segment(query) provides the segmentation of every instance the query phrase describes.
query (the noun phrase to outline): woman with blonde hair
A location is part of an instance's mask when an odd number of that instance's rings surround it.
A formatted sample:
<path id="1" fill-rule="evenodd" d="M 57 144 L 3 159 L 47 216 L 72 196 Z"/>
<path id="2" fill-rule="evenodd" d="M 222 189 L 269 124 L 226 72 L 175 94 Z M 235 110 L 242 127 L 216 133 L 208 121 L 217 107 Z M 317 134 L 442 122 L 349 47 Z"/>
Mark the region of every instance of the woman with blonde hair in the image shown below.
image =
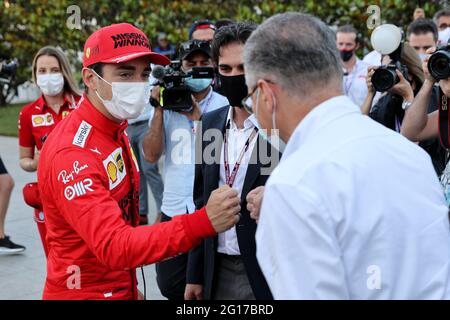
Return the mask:
<path id="1" fill-rule="evenodd" d="M 22 169 L 28 172 L 36 172 L 39 160 L 39 152 L 48 136 L 58 123 L 68 116 L 70 112 L 76 108 L 80 97 L 80 93 L 73 76 L 69 62 L 62 50 L 51 46 L 47 46 L 40 49 L 34 57 L 32 65 L 32 80 L 39 88 L 42 94 L 37 100 L 23 107 L 19 117 L 19 133 L 20 165 Z M 46 232 L 44 215 L 38 191 L 37 182 L 28 184 L 23 188 L 24 199 L 27 204 L 35 208 L 35 218 L 44 248 L 46 255 L 48 254 L 48 248 L 45 240 L 46 236 Z"/>

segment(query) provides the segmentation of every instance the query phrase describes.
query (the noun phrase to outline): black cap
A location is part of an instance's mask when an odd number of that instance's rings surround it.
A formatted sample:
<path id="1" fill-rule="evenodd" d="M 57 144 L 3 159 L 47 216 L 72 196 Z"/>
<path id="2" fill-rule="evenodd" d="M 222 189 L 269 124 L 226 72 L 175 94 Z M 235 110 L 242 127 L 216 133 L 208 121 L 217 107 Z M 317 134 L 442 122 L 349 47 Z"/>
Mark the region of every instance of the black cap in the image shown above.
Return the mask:
<path id="1" fill-rule="evenodd" d="M 199 20 L 194 22 L 191 26 L 189 30 L 189 39 L 192 39 L 193 34 L 196 30 L 203 29 L 210 29 L 215 31 L 216 29 L 216 27 L 210 20 L 206 19 L 204 20 Z"/>
<path id="2" fill-rule="evenodd" d="M 202 52 L 211 57 L 211 46 L 210 42 L 201 40 L 195 40 L 197 39 L 193 40 L 190 40 L 181 44 L 179 50 L 179 58 L 180 60 L 184 60 L 190 55 L 195 52 Z"/>

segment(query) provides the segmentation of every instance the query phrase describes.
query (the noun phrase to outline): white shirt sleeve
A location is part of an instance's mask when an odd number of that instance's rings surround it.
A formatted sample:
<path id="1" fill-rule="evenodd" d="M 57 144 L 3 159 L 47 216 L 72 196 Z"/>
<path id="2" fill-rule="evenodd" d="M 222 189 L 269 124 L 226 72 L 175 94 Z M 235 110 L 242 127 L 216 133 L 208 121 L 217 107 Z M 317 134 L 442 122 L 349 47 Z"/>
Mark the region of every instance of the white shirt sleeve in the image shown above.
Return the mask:
<path id="1" fill-rule="evenodd" d="M 275 299 L 349 299 L 349 297 L 340 250 L 329 214 L 316 195 L 305 187 L 274 183 L 267 186 L 264 195 L 261 214 L 256 237 L 257 243 L 257 257 Z"/>

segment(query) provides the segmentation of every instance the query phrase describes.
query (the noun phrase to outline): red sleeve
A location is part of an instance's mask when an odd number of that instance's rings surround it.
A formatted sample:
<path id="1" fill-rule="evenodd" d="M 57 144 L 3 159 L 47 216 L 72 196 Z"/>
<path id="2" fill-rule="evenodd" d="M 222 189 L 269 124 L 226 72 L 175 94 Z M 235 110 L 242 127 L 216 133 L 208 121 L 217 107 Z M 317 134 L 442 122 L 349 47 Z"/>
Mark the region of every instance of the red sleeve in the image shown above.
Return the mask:
<path id="1" fill-rule="evenodd" d="M 32 133 L 32 129 L 31 118 L 28 112 L 28 106 L 25 106 L 22 110 L 19 115 L 18 124 L 19 142 L 19 146 L 29 148 L 33 148 L 35 147 L 35 143 L 34 138 Z"/>
<path id="2" fill-rule="evenodd" d="M 90 249 L 103 264 L 114 270 L 123 270 L 153 263 L 188 251 L 200 243 L 202 239 L 216 234 L 204 209 L 189 215 L 176 216 L 172 221 L 149 226 L 143 226 L 135 228 L 126 224 L 122 217 L 122 212 L 116 200 L 110 196 L 108 179 L 103 166 L 83 150 L 74 150 L 61 151 L 52 162 L 50 184 L 59 210 L 67 221 L 85 242 Z M 63 170 L 72 171 L 74 161 L 78 161 L 78 167 L 84 169 L 65 182 L 57 178 Z"/>

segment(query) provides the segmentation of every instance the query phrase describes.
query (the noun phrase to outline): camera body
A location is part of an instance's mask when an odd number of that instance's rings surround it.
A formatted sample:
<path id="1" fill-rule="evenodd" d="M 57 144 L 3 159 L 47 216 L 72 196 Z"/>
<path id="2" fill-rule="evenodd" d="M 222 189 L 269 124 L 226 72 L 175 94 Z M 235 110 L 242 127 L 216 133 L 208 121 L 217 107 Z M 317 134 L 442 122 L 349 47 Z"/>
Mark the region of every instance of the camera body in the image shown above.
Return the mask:
<path id="1" fill-rule="evenodd" d="M 170 66 L 155 68 L 152 74 L 158 81 L 157 85 L 161 86 L 161 94 L 159 104 L 162 108 L 178 112 L 184 112 L 192 110 L 192 91 L 186 84 L 186 79 L 191 77 L 194 79 L 214 79 L 214 67 L 193 67 L 191 71 L 186 73 L 181 68 L 181 61 L 172 61 Z"/>
<path id="2" fill-rule="evenodd" d="M 2 63 L 0 60 L 0 84 L 10 84 L 12 80 L 13 80 L 17 70 L 18 64 L 16 60 L 12 60 L 11 62 L 7 63 L 3 61 Z"/>
<path id="3" fill-rule="evenodd" d="M 437 80 L 442 80 L 446 79 L 450 77 L 450 45 L 448 44 L 442 47 L 441 47 L 434 53 L 430 57 L 428 63 L 428 69 L 431 75 Z"/>
<path id="4" fill-rule="evenodd" d="M 408 72 L 407 67 L 403 65 L 398 61 L 394 61 L 389 64 L 379 67 L 381 68 L 376 69 L 373 75 L 371 80 L 374 87 L 376 91 L 381 92 L 385 92 L 387 91 L 397 84 L 400 80 L 395 70 L 399 70 L 406 79 L 408 79 Z"/>

